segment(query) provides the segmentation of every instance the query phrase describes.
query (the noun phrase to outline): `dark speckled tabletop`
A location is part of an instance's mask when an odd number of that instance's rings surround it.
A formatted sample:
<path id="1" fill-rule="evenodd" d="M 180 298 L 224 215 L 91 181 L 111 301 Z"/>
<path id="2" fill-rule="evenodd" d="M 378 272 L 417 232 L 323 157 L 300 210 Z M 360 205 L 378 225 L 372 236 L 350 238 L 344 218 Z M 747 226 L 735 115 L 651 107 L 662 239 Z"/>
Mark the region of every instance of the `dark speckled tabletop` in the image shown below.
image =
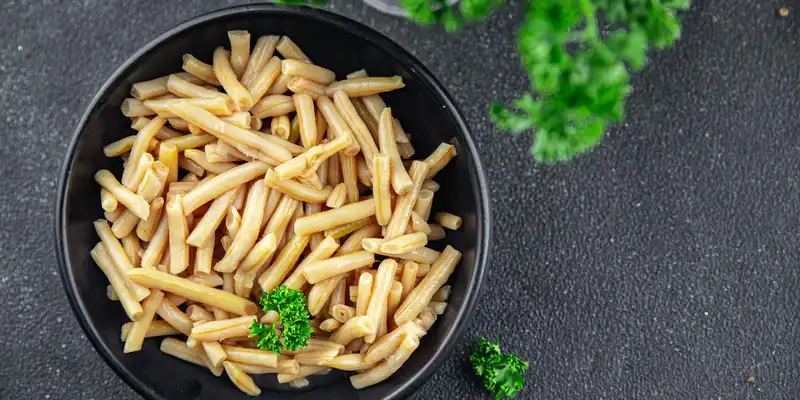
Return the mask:
<path id="1" fill-rule="evenodd" d="M 467 354 L 482 334 L 503 339 L 504 346 L 531 362 L 524 399 L 790 399 L 800 392 L 800 278 L 798 219 L 800 212 L 800 72 L 798 40 L 800 5 L 796 0 L 700 0 L 685 16 L 685 35 L 676 48 L 654 55 L 647 70 L 635 77 L 626 124 L 614 129 L 601 147 L 567 165 L 540 167 L 527 157 L 528 138 L 504 136 L 494 130 L 485 113 L 492 99 L 509 100 L 526 88 L 511 35 L 521 15 L 519 5 L 512 5 L 458 34 L 449 35 L 377 13 L 360 2 L 335 0 L 330 9 L 372 26 L 407 48 L 434 72 L 455 97 L 472 128 L 490 177 L 495 229 L 489 276 L 473 322 L 448 363 L 415 395 L 417 399 L 488 398 L 468 369 Z M 83 335 L 67 303 L 57 271 L 52 238 L 53 208 L 57 175 L 78 116 L 110 73 L 140 46 L 177 23 L 207 11 L 240 2 L 195 0 L 181 2 L 6 0 L 0 6 L 0 260 L 0 399 L 133 399 L 137 396 L 104 364 Z M 784 19 L 775 12 L 786 5 L 791 13 Z"/>

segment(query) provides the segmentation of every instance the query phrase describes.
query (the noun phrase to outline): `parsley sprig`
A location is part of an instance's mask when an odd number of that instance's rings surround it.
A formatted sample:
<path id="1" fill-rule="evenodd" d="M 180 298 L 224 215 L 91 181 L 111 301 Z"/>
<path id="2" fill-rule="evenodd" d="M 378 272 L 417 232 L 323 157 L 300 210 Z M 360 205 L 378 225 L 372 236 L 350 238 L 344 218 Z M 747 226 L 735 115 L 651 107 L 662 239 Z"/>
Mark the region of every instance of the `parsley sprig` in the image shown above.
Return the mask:
<path id="1" fill-rule="evenodd" d="M 525 382 L 525 378 L 523 374 L 528 368 L 528 362 L 522 360 L 517 356 L 513 354 L 503 354 L 499 346 L 499 342 L 493 342 L 483 337 L 480 341 L 476 350 L 470 357 L 475 372 L 481 379 L 484 385 L 491 393 L 495 400 L 499 400 L 505 397 L 513 398 L 522 387 Z"/>
<path id="2" fill-rule="evenodd" d="M 465 22 L 474 22 L 482 19 L 489 15 L 494 9 L 504 4 L 505 0 L 460 0 L 457 6 L 449 7 L 445 0 L 402 0 L 401 3 L 408 13 L 410 19 L 422 24 L 429 25 L 440 22 L 447 32 L 453 32 L 462 28 Z"/>
<path id="3" fill-rule="evenodd" d="M 530 151 L 539 162 L 550 163 L 568 160 L 594 146 L 601 140 L 609 125 L 623 121 L 625 99 L 631 92 L 628 69 L 639 71 L 644 67 L 649 46 L 662 50 L 680 37 L 681 28 L 676 12 L 688 9 L 691 0 L 528 0 L 523 21 L 519 29 L 518 46 L 523 66 L 531 81 L 531 91 L 513 102 L 513 110 L 495 102 L 490 108 L 490 116 L 499 129 L 515 134 L 533 130 L 534 141 Z M 461 0 L 458 6 L 446 7 L 444 0 L 402 0 L 411 18 L 422 24 L 440 23 L 449 32 L 463 26 L 462 19 L 469 22 L 484 18 L 495 8 L 503 4 L 503 0 Z M 615 28 L 611 34 L 603 35 L 598 27 L 605 23 Z"/>
<path id="4" fill-rule="evenodd" d="M 256 346 L 260 349 L 280 353 L 283 348 L 295 351 L 300 348 L 305 347 L 313 332 L 310 326 L 311 320 L 308 311 L 306 297 L 302 291 L 290 289 L 282 285 L 269 292 L 264 292 L 260 301 L 264 311 L 275 311 L 281 317 L 276 321 L 268 325 L 255 320 L 249 328 L 249 337 L 257 337 Z M 279 322 L 283 332 L 279 337 L 276 326 Z"/>
<path id="5" fill-rule="evenodd" d="M 537 161 L 547 163 L 566 161 L 596 145 L 603 137 L 608 127 L 623 120 L 625 99 L 631 92 L 629 69 L 639 71 L 644 67 L 648 48 L 664 49 L 680 37 L 681 26 L 676 13 L 689 8 L 691 0 L 526 0 L 525 17 L 519 29 L 518 44 L 523 66 L 530 79 L 531 91 L 513 102 L 512 109 L 493 102 L 489 115 L 499 129 L 515 134 L 532 130 L 534 139 L 531 152 Z M 447 0 L 401 0 L 411 19 L 425 25 L 439 23 L 449 32 L 459 30 L 465 22 L 481 21 L 506 0 L 461 0 L 454 6 Z M 276 0 L 285 4 L 305 4 L 308 0 Z M 603 34 L 598 28 L 604 24 L 614 28 L 611 34 Z M 327 0 L 309 0 L 317 6 Z"/>
<path id="6" fill-rule="evenodd" d="M 514 102 L 514 111 L 495 103 L 489 113 L 500 129 L 515 133 L 533 130 L 535 138 L 531 151 L 538 161 L 548 163 L 569 160 L 577 154 L 588 150 L 601 140 L 609 124 L 623 121 L 625 99 L 631 91 L 628 67 L 635 71 L 643 69 L 649 45 L 661 50 L 672 43 L 680 36 L 680 24 L 676 12 L 689 7 L 689 0 L 536 0 L 528 2 L 523 22 L 519 34 L 519 45 L 523 66 L 530 78 L 532 91 Z M 603 21 L 618 29 L 608 35 L 602 35 L 597 26 Z"/>

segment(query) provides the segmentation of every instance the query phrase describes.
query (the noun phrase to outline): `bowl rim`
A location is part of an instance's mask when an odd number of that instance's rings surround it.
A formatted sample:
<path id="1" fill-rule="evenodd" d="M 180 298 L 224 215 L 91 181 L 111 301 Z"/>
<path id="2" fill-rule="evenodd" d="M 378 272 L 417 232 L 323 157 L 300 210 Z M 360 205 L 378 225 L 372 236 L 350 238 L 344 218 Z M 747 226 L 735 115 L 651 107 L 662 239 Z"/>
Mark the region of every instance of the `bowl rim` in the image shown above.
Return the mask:
<path id="1" fill-rule="evenodd" d="M 443 86 L 424 65 L 406 50 L 389 38 L 376 30 L 350 18 L 322 9 L 305 6 L 280 6 L 272 4 L 252 4 L 224 8 L 190 18 L 152 39 L 124 61 L 112 74 L 95 94 L 76 127 L 68 147 L 65 159 L 59 172 L 60 176 L 55 201 L 55 214 L 54 225 L 56 254 L 62 283 L 73 312 L 80 325 L 93 347 L 117 375 L 140 395 L 148 399 L 163 399 L 159 394 L 125 367 L 101 338 L 94 323 L 88 320 L 87 307 L 77 295 L 77 289 L 67 253 L 66 238 L 66 190 L 74 161 L 77 145 L 82 140 L 88 119 L 96 111 L 105 95 L 139 59 L 155 48 L 181 33 L 198 25 L 229 16 L 252 13 L 271 13 L 314 18 L 348 32 L 357 34 L 373 44 L 389 51 L 403 64 L 408 67 L 433 90 L 449 111 L 463 137 L 461 145 L 466 147 L 473 160 L 473 180 L 477 185 L 478 193 L 476 215 L 478 220 L 475 268 L 465 293 L 465 300 L 452 325 L 445 334 L 442 344 L 435 349 L 432 356 L 404 384 L 392 388 L 386 399 L 404 398 L 417 390 L 451 354 L 474 311 L 484 278 L 492 233 L 490 200 L 487 179 L 477 148 L 461 112 Z"/>

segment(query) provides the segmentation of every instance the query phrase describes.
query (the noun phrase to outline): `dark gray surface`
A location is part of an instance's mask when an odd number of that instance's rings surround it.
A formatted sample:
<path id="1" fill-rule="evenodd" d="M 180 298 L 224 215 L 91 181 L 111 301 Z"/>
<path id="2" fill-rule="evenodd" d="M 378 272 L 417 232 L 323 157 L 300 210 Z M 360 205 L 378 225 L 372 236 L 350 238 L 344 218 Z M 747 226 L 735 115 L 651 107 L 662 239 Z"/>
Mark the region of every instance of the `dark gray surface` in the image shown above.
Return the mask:
<path id="1" fill-rule="evenodd" d="M 770 0 L 700 1 L 685 17 L 685 35 L 677 48 L 655 55 L 647 70 L 635 78 L 626 126 L 614 130 L 602 147 L 565 166 L 537 167 L 527 156 L 528 138 L 512 138 L 495 132 L 485 113 L 492 98 L 510 99 L 526 88 L 511 35 L 520 14 L 517 6 L 507 7 L 485 22 L 452 36 L 381 15 L 357 2 L 334 1 L 333 10 L 377 28 L 419 57 L 445 84 L 462 108 L 477 138 L 490 177 L 495 223 L 494 249 L 484 293 L 472 325 L 450 360 L 417 395 L 418 399 L 487 398 L 467 367 L 466 356 L 480 335 L 502 338 L 505 348 L 517 352 L 532 364 L 523 398 L 552 399 L 598 398 L 713 399 L 795 398 L 800 388 L 798 239 L 800 156 L 797 37 L 800 9 L 785 19 L 775 15 L 782 2 Z M 72 131 L 87 102 L 120 62 L 149 40 L 184 19 L 237 2 L 201 1 L 164 2 L 102 1 L 69 2 L 14 0 L 0 5 L 0 203 L 2 271 L 0 278 L 0 398 L 47 399 L 132 399 L 137 397 L 101 360 L 84 337 L 69 308 L 56 269 L 51 226 L 57 175 Z"/>

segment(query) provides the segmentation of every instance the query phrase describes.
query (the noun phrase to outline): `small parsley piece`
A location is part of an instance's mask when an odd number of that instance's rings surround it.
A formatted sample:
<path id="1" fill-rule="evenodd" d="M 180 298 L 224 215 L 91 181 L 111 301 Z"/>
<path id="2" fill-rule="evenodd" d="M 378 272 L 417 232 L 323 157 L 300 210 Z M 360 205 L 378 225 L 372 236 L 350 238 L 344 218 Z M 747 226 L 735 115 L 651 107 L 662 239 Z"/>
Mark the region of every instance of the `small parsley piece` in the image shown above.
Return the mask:
<path id="1" fill-rule="evenodd" d="M 269 292 L 264 292 L 260 301 L 264 311 L 276 311 L 280 316 L 278 320 L 268 325 L 255 320 L 249 328 L 249 337 L 257 337 L 256 346 L 260 349 L 279 353 L 284 348 L 294 351 L 306 346 L 313 332 L 310 326 L 311 319 L 308 312 L 306 296 L 300 291 L 282 285 Z M 283 332 L 278 336 L 276 326 L 279 322 Z"/>
<path id="2" fill-rule="evenodd" d="M 485 338 L 481 338 L 476 350 L 470 357 L 474 371 L 481 379 L 484 385 L 491 393 L 495 400 L 500 400 L 505 397 L 512 398 L 521 390 L 525 381 L 523 374 L 528 368 L 528 362 L 522 360 L 514 354 L 503 354 L 499 346 L 499 342 L 493 342 Z"/>
<path id="3" fill-rule="evenodd" d="M 271 351 L 275 353 L 280 353 L 282 346 L 280 339 L 277 334 L 274 323 L 269 325 L 254 320 L 252 324 L 249 328 L 249 337 L 257 337 L 256 345 L 259 349 L 264 350 Z"/>
<path id="4" fill-rule="evenodd" d="M 503 5 L 506 0 L 461 0 L 457 6 L 448 6 L 451 1 L 439 0 L 402 0 L 401 3 L 408 13 L 409 19 L 424 25 L 430 25 L 439 22 L 447 32 L 454 32 L 460 30 L 466 22 L 474 22 L 483 19 L 496 8 Z"/>

